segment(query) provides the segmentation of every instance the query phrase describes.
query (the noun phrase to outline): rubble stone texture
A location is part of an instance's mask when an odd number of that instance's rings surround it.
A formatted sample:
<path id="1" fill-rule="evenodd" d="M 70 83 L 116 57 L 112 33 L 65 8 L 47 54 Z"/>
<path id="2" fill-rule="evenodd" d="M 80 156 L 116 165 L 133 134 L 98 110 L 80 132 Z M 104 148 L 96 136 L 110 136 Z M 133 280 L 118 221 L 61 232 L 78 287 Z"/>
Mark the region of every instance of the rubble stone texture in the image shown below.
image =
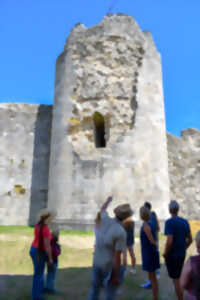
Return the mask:
<path id="1" fill-rule="evenodd" d="M 183 130 L 180 138 L 167 134 L 168 144 L 169 168 L 170 180 L 170 184 L 171 198 L 179 201 L 180 205 L 181 214 L 185 216 L 190 219 L 199 220 L 200 194 L 200 131 L 193 129 Z"/>
<path id="2" fill-rule="evenodd" d="M 164 219 L 167 214 L 167 204 L 169 200 L 169 188 L 165 126 L 163 102 L 162 80 L 160 56 L 155 47 L 150 33 L 141 31 L 132 17 L 121 15 L 106 16 L 100 24 L 88 29 L 81 25 L 76 26 L 72 31 L 67 41 L 64 51 L 57 60 L 54 107 L 53 113 L 48 203 L 49 207 L 57 210 L 57 222 L 69 227 L 80 226 L 85 227 L 92 224 L 97 211 L 107 196 L 112 194 L 114 198 L 113 205 L 110 210 L 119 203 L 129 202 L 135 209 L 137 219 L 139 207 L 146 201 L 152 202 L 154 207 Z"/>

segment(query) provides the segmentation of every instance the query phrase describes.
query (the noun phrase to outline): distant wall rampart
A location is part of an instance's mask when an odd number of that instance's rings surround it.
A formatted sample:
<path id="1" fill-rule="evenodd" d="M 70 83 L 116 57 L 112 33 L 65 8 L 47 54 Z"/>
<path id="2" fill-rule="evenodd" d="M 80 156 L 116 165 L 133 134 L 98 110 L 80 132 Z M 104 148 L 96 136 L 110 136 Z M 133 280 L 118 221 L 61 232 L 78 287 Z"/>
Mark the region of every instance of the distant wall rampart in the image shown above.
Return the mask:
<path id="1" fill-rule="evenodd" d="M 50 145 L 52 107 L 26 104 L 12 104 L 6 103 L 0 105 L 0 136 L 1 140 L 0 147 L 0 225 L 22 225 L 33 224 L 40 209 L 47 205 L 48 176 Z M 200 179 L 200 130 L 192 129 L 182 131 L 182 137 L 177 137 L 167 133 L 170 188 L 171 199 L 175 199 L 181 204 L 181 214 L 185 216 L 189 219 L 194 219 L 199 220 L 200 194 L 200 189 L 199 185 Z"/>
<path id="2" fill-rule="evenodd" d="M 50 139 L 51 131 L 51 115 L 52 107 L 48 106 L 24 104 L 13 104 L 5 103 L 0 105 L 0 194 L 0 225 L 21 225 L 34 224 L 36 216 L 39 210 L 47 205 L 48 176 L 49 166 Z"/>

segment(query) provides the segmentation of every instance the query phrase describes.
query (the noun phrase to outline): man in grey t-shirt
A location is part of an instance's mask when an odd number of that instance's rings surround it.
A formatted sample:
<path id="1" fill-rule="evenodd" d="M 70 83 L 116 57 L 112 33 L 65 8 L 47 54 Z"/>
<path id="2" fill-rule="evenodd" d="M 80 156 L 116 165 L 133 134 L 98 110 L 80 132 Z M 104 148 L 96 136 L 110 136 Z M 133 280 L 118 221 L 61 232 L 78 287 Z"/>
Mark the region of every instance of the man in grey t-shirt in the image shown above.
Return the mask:
<path id="1" fill-rule="evenodd" d="M 105 300 L 114 300 L 119 283 L 120 279 L 121 253 L 126 249 L 126 233 L 124 229 L 121 224 L 123 220 L 129 217 L 133 214 L 129 204 L 125 204 L 117 206 L 114 210 L 115 218 L 110 218 L 106 212 L 107 207 L 112 200 L 110 196 L 102 207 L 100 213 L 100 221 L 98 227 L 96 230 L 96 239 L 94 255 L 93 261 L 92 278 L 91 287 L 88 300 L 98 300 L 101 287 L 104 286 L 105 288 Z"/>

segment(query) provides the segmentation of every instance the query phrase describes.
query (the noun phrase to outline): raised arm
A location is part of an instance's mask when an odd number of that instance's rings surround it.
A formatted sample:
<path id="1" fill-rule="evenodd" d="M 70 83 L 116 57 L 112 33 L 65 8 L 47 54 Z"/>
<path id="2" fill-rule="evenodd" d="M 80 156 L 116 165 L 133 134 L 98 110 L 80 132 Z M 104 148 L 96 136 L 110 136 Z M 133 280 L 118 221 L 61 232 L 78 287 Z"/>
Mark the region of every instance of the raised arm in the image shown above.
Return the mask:
<path id="1" fill-rule="evenodd" d="M 102 206 L 100 212 L 101 214 L 104 210 L 105 212 L 108 206 L 112 201 L 112 196 L 109 196 L 105 202 Z"/>

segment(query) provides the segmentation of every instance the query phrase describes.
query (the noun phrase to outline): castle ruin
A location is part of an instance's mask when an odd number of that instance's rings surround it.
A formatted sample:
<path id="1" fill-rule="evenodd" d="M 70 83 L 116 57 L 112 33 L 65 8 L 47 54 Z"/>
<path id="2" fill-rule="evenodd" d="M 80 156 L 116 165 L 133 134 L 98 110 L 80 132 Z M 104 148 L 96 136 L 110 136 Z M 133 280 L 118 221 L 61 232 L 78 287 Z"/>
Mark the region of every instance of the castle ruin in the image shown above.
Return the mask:
<path id="1" fill-rule="evenodd" d="M 68 39 L 64 51 L 57 60 L 55 90 L 55 98 L 53 112 L 48 199 L 48 206 L 58 211 L 57 223 L 82 226 L 92 224 L 96 213 L 102 203 L 108 195 L 112 194 L 115 200 L 113 204 L 128 202 L 136 209 L 147 200 L 153 202 L 154 207 L 164 217 L 166 213 L 166 205 L 169 201 L 169 190 L 165 125 L 163 98 L 161 66 L 160 57 L 148 32 L 142 32 L 131 16 L 106 16 L 100 24 L 88 29 L 81 25 L 75 26 Z"/>
<path id="2" fill-rule="evenodd" d="M 123 15 L 111 15 L 104 18 L 100 24 L 90 28 L 79 25 L 75 26 L 67 40 L 64 52 L 57 58 L 54 103 L 52 112 L 52 106 L 41 106 L 25 104 L 0 104 L 0 130 L 1 138 L 0 151 L 1 155 L 0 168 L 1 179 L 0 184 L 0 225 L 20 225 L 33 224 L 40 209 L 47 206 L 57 211 L 56 223 L 66 228 L 86 229 L 91 227 L 97 211 L 107 196 L 112 194 L 114 198 L 113 207 L 120 203 L 129 202 L 135 211 L 135 219 L 139 218 L 138 209 L 146 201 L 150 201 L 163 221 L 168 215 L 168 204 L 170 197 L 169 177 L 171 185 L 171 195 L 182 202 L 184 214 L 196 219 L 196 212 L 188 202 L 188 191 L 184 193 L 184 185 L 181 179 L 183 175 L 188 181 L 188 187 L 198 201 L 197 188 L 197 176 L 194 181 L 190 175 L 194 173 L 199 177 L 196 163 L 200 149 L 200 143 L 196 147 L 196 155 L 194 159 L 193 172 L 189 175 L 181 162 L 183 158 L 190 160 L 191 147 L 184 146 L 189 142 L 193 145 L 193 138 L 200 140 L 199 131 L 191 130 L 184 133 L 184 140 L 169 135 L 166 137 L 160 56 L 156 49 L 150 33 L 145 31 L 141 31 L 132 17 Z M 184 147 L 184 157 L 182 152 Z"/>

